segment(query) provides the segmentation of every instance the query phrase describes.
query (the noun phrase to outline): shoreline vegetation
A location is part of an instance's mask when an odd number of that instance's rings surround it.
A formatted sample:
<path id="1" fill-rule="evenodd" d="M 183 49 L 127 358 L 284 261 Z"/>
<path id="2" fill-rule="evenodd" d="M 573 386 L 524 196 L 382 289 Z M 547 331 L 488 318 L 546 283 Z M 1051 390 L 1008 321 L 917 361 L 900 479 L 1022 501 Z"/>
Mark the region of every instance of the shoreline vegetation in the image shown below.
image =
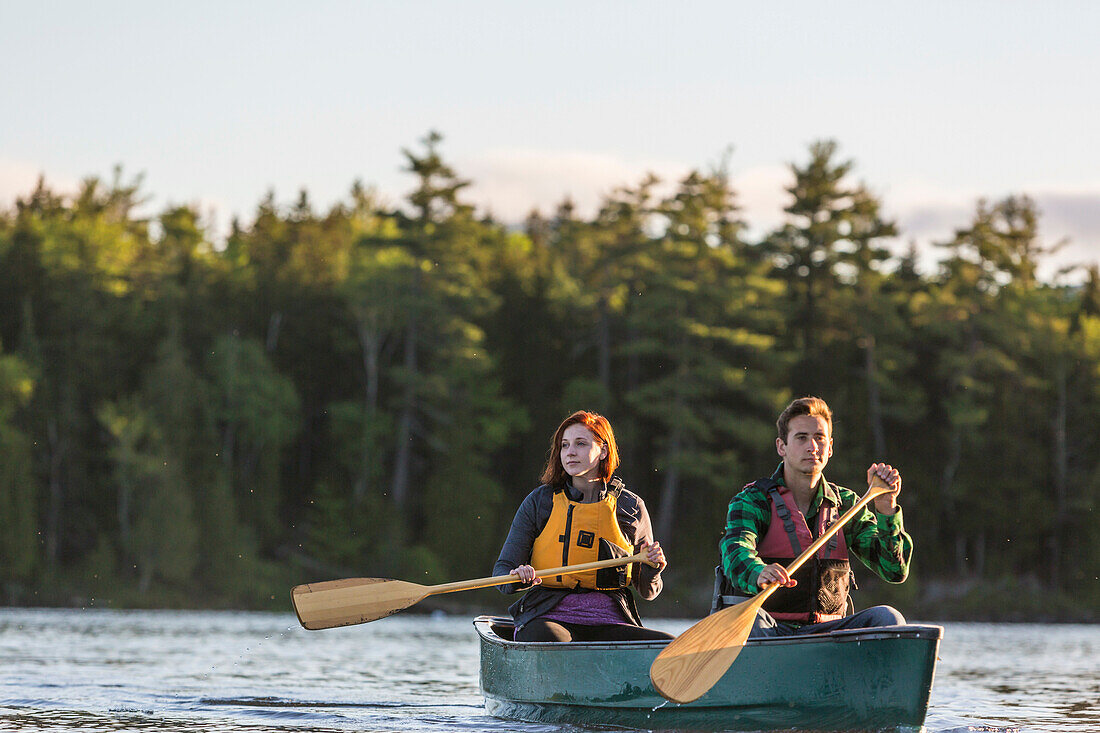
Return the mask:
<path id="1" fill-rule="evenodd" d="M 933 623 L 960 622 L 1045 623 L 1100 623 L 1100 611 L 1070 594 L 1046 592 L 1035 578 L 1006 577 L 998 580 L 952 579 L 923 581 L 919 588 L 891 587 L 879 582 L 873 590 L 856 591 L 857 608 L 886 603 L 897 606 L 909 620 Z M 8 587 L 1 607 L 104 608 L 119 610 L 201 610 L 293 612 L 289 597 L 290 584 L 276 588 L 276 592 L 247 604 L 234 604 L 221 599 L 198 599 L 192 593 L 181 591 L 140 592 L 137 588 L 121 588 L 89 594 L 74 587 L 64 590 L 55 586 L 48 591 Z M 431 614 L 439 612 L 472 617 L 483 614 L 507 616 L 507 607 L 514 599 L 490 589 L 429 597 L 401 614 Z M 701 583 L 683 583 L 674 579 L 657 600 L 639 606 L 644 618 L 702 619 L 709 611 L 710 589 Z M 336 578 L 313 578 L 320 581 Z"/>
<path id="2" fill-rule="evenodd" d="M 901 504 L 916 547 L 912 577 L 899 587 L 878 583 L 857 568 L 860 606 L 889 601 L 913 619 L 1097 621 L 1100 593 L 1100 267 L 1094 262 L 1039 278 L 1057 245 L 1043 239 L 1039 207 L 1025 195 L 976 202 L 970 220 L 921 259 L 835 141 L 816 141 L 790 169 L 784 222 L 750 238 L 727 161 L 662 186 L 651 177 L 608 193 L 597 213 L 582 217 L 569 200 L 516 226 L 463 203 L 467 182 L 443 159 L 441 135 L 432 133 L 404 153 L 412 193 L 396 205 L 356 182 L 345 200 L 318 212 L 304 190 L 290 205 L 269 194 L 217 241 L 193 205 L 142 214 L 141 178 L 86 179 L 76 193 L 58 193 L 43 180 L 0 215 L 0 605 L 287 609 L 293 584 L 368 574 L 430 584 L 487 576 L 515 511 L 547 458 L 544 436 L 575 408 L 609 415 L 624 449 L 621 476 L 647 503 L 671 564 L 665 591 L 642 615 L 699 618 L 706 610 L 727 503 L 742 485 L 775 469 L 774 416 L 793 397 L 816 393 L 834 407 L 837 450 L 826 477 L 857 490 L 871 460 L 888 460 L 904 475 Z M 508 599 L 494 592 L 436 600 L 424 606 L 503 614 Z"/>

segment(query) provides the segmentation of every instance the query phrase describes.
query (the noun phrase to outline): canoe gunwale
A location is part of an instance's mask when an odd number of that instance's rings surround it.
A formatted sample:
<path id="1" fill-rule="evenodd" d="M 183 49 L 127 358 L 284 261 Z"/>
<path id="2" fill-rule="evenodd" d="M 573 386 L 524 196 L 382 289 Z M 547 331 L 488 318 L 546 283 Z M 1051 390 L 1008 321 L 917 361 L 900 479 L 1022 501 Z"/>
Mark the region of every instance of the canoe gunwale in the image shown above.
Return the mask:
<path id="1" fill-rule="evenodd" d="M 818 642 L 847 643 L 879 639 L 913 638 L 943 640 L 943 626 L 927 624 L 906 624 L 901 625 L 860 629 L 845 629 L 822 633 L 780 637 L 757 638 L 746 640 L 745 647 L 763 646 L 777 646 Z M 482 615 L 474 618 L 473 623 L 480 637 L 489 643 L 514 647 L 518 649 L 576 649 L 580 650 L 662 648 L 670 642 L 662 640 L 564 642 L 519 642 L 502 637 L 494 631 L 493 626 L 513 627 L 512 618 L 498 616 Z"/>

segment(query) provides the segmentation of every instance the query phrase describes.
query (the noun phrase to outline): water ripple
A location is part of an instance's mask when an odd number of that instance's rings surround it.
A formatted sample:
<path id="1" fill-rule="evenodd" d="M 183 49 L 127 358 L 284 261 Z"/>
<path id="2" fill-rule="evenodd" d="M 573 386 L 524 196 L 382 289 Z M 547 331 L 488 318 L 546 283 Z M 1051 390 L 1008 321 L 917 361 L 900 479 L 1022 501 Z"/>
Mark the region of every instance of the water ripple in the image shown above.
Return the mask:
<path id="1" fill-rule="evenodd" d="M 583 729 L 504 722 L 487 716 L 478 688 L 478 645 L 469 619 L 402 615 L 359 626 L 315 632 L 301 630 L 291 614 L 40 609 L 0 609 L 0 659 L 5 660 L 0 686 L 0 730 L 41 731 L 179 731 L 187 733 L 320 733 L 385 731 L 487 733 L 558 733 Z M 946 627 L 926 728 L 929 733 L 1096 733 L 1100 728 L 1100 626 L 951 624 Z M 676 633 L 688 623 L 670 620 L 662 628 Z"/>

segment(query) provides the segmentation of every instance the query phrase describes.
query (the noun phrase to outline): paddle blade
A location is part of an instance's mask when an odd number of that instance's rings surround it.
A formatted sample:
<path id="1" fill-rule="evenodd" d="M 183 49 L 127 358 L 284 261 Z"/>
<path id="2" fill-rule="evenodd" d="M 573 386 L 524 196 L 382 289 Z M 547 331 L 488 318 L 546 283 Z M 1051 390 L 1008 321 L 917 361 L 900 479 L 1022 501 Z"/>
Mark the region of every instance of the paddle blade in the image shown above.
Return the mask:
<path id="1" fill-rule="evenodd" d="M 650 678 L 656 690 L 668 700 L 679 703 L 687 703 L 695 700 L 707 692 L 726 672 L 739 654 L 749 636 L 755 617 L 763 599 L 754 598 L 710 615 L 694 625 L 668 644 L 651 665 Z"/>
<path id="2" fill-rule="evenodd" d="M 299 585 L 292 589 L 292 601 L 300 623 L 307 629 L 316 630 L 363 623 L 389 616 L 417 603 L 428 595 L 428 589 L 418 584 L 382 578 L 352 578 Z"/>

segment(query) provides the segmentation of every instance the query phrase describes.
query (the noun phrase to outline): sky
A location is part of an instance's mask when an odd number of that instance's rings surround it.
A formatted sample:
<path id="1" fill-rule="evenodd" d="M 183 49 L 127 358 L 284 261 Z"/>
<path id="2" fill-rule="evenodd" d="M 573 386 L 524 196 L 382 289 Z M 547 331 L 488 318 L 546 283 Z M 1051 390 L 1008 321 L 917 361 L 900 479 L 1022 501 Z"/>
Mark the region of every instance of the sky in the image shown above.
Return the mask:
<path id="1" fill-rule="evenodd" d="M 1100 2 L 930 1 L 918 3 L 697 1 L 522 2 L 406 0 L 342 2 L 40 2 L 1 0 L 0 10 L 0 208 L 9 208 L 43 176 L 54 191 L 71 192 L 89 175 L 109 180 L 118 165 L 126 182 L 140 176 L 150 215 L 178 203 L 196 205 L 213 231 L 224 231 L 234 216 L 247 224 L 266 193 L 289 206 L 304 188 L 320 212 L 346 197 L 356 179 L 396 206 L 415 185 L 401 150 L 420 151 L 426 132 L 442 133 L 441 154 L 470 185 L 465 199 L 504 221 L 519 222 L 534 207 L 548 214 L 568 195 L 588 215 L 614 187 L 637 185 L 649 171 L 673 183 L 693 169 L 711 169 L 728 154 L 728 170 L 751 235 L 758 236 L 781 222 L 793 164 L 805 164 L 812 141 L 833 138 L 854 165 L 852 177 L 873 191 L 901 230 L 897 248 L 915 241 L 926 255 L 971 220 L 977 201 L 1027 193 L 1041 208 L 1043 242 L 1069 241 L 1040 270 L 1051 279 L 1060 267 L 1100 262 Z"/>

